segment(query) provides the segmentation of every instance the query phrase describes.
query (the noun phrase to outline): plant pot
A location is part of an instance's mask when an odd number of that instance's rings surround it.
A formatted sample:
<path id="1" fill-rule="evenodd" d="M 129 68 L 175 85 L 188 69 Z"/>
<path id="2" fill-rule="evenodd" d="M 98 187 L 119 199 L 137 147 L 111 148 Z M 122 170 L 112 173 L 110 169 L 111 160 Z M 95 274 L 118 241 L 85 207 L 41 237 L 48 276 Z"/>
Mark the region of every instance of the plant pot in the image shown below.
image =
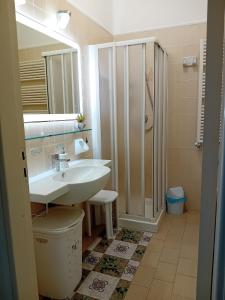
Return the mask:
<path id="1" fill-rule="evenodd" d="M 83 130 L 85 128 L 86 124 L 83 122 L 78 122 L 78 128 L 79 130 Z"/>

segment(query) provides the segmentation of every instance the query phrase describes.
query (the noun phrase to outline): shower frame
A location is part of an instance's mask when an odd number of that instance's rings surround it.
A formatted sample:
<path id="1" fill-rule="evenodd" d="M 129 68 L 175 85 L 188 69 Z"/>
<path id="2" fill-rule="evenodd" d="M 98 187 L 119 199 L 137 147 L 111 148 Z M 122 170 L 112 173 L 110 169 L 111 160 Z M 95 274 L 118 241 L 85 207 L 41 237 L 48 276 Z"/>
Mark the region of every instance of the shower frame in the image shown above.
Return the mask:
<path id="1" fill-rule="evenodd" d="M 102 49 L 108 49 L 110 52 L 108 64 L 109 64 L 109 105 L 110 109 L 109 120 L 110 123 L 111 157 L 108 158 L 112 160 L 112 177 L 111 188 L 118 191 L 119 187 L 118 156 L 117 97 L 117 68 L 116 64 L 117 56 L 116 47 L 124 47 L 125 55 L 125 91 L 124 104 L 126 113 L 125 122 L 125 148 L 126 146 L 125 155 L 126 183 L 127 207 L 125 213 L 118 212 L 118 220 L 119 226 L 140 230 L 145 230 L 157 232 L 159 224 L 165 210 L 164 195 L 167 188 L 167 158 L 166 147 L 167 143 L 166 139 L 167 123 L 167 100 L 168 96 L 167 87 L 167 54 L 157 41 L 155 37 L 141 39 L 124 41 L 95 45 L 89 47 L 90 79 L 91 84 L 90 89 L 90 95 L 92 106 L 93 158 L 102 158 L 101 147 L 102 141 L 101 127 L 100 78 L 99 54 Z M 153 92 L 154 106 L 153 131 L 158 130 L 158 125 L 163 126 L 161 142 L 163 151 L 162 156 L 162 169 L 164 173 L 162 177 L 162 185 L 160 200 L 157 194 L 159 189 L 156 178 L 158 178 L 158 156 L 157 151 L 158 144 L 157 139 L 159 138 L 155 132 L 153 135 L 153 145 L 152 158 L 153 166 L 152 170 L 153 186 L 153 215 L 150 219 L 144 216 L 129 214 L 130 196 L 130 177 L 129 142 L 129 130 L 130 126 L 129 121 L 129 65 L 128 61 L 129 57 L 129 46 L 136 45 L 142 45 L 143 57 L 143 72 L 142 76 L 146 77 L 145 62 L 145 53 L 147 43 L 154 43 L 154 83 Z M 141 185 L 143 208 L 145 214 L 145 170 L 144 166 L 145 162 L 144 156 L 145 152 L 145 125 L 143 121 L 142 128 L 143 134 L 141 138 L 142 159 L 141 162 Z M 157 62 L 159 64 L 159 56 L 156 60 L 157 52 L 155 49 L 158 47 L 161 49 L 163 54 L 163 90 L 157 89 L 156 84 L 159 84 L 156 79 Z M 163 120 L 160 124 L 158 113 L 154 113 L 159 105 L 159 99 L 154 99 L 160 96 L 155 94 L 155 88 L 163 94 L 163 110 L 161 106 L 161 116 Z M 145 118 L 146 92 L 146 81 L 143 79 L 142 93 L 143 97 L 143 101 L 141 101 L 141 108 L 143 119 Z"/>

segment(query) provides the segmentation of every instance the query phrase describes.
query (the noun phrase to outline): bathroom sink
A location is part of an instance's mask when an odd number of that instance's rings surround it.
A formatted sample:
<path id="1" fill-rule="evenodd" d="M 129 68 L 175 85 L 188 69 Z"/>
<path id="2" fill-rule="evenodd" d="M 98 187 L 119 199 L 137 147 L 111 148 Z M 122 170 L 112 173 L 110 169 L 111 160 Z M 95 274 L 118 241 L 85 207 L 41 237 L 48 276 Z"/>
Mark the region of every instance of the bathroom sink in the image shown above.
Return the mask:
<path id="1" fill-rule="evenodd" d="M 53 203 L 58 204 L 62 204 L 69 205 L 82 202 L 86 200 L 94 195 L 99 191 L 104 188 L 109 178 L 110 173 L 110 169 L 105 166 L 79 166 L 72 168 L 53 176 L 54 181 L 62 183 L 62 182 L 67 184 L 69 188 L 69 192 L 65 194 L 53 201 Z"/>
<path id="2" fill-rule="evenodd" d="M 91 197 L 99 191 L 104 188 L 109 178 L 111 170 L 109 167 L 111 161 L 104 160 L 86 159 L 71 162 L 69 168 L 62 172 L 57 172 L 54 170 L 48 171 L 29 179 L 29 184 L 30 200 L 33 202 L 46 204 L 51 203 L 66 205 L 71 205 L 83 202 L 84 201 Z"/>

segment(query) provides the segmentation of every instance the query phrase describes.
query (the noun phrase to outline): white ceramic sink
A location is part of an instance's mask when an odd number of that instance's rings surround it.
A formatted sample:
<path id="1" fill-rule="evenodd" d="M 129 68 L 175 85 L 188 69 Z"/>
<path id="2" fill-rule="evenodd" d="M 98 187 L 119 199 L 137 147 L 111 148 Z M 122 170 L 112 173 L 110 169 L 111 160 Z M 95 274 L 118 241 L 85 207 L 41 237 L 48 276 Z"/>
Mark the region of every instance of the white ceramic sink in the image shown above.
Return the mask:
<path id="1" fill-rule="evenodd" d="M 91 197 L 99 191 L 104 188 L 109 178 L 111 170 L 109 167 L 111 161 L 90 159 L 85 160 L 80 160 L 70 163 L 70 168 L 65 170 L 64 172 L 57 172 L 54 170 L 49 171 L 29 179 L 29 188 L 31 201 L 46 204 L 51 202 L 56 204 L 69 205 L 80 203 Z"/>
<path id="2" fill-rule="evenodd" d="M 99 191 L 104 188 L 109 178 L 110 172 L 110 168 L 103 166 L 78 166 L 73 168 L 72 168 L 53 176 L 53 180 L 57 182 L 62 182 L 67 184 L 69 188 L 69 192 L 56 199 L 53 203 L 60 204 L 65 204 L 69 205 L 82 202 L 86 200 L 94 195 Z"/>

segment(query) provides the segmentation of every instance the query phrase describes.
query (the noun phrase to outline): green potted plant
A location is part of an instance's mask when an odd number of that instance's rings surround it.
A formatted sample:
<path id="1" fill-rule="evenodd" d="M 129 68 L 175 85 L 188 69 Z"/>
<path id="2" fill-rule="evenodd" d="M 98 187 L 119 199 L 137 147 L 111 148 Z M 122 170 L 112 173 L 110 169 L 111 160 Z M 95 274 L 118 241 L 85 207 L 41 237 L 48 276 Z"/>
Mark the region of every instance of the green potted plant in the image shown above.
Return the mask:
<path id="1" fill-rule="evenodd" d="M 77 115 L 76 120 L 78 122 L 78 126 L 79 130 L 83 130 L 84 129 L 86 125 L 85 122 L 86 118 L 84 114 L 81 113 Z"/>

